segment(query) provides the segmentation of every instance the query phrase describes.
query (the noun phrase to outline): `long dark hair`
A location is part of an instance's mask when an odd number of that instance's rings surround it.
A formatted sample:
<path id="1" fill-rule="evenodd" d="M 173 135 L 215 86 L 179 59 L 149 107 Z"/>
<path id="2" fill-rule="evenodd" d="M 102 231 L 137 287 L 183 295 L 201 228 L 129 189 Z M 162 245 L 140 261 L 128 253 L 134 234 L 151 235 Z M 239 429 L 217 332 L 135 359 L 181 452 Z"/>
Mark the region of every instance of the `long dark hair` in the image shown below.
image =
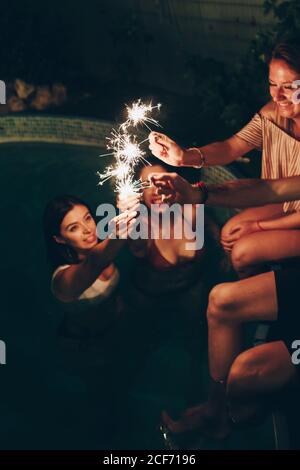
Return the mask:
<path id="1" fill-rule="evenodd" d="M 189 167 L 180 167 L 180 168 L 169 165 L 156 157 L 152 155 L 147 155 L 146 158 L 149 164 L 154 165 L 160 166 L 167 172 L 175 172 L 184 178 L 192 184 L 198 182 L 201 178 L 201 170 Z M 137 179 L 140 178 L 141 173 L 145 166 L 142 160 L 135 168 L 135 176 Z"/>
<path id="2" fill-rule="evenodd" d="M 293 70 L 300 74 L 300 41 L 291 40 L 290 41 L 282 42 L 278 43 L 274 48 L 269 58 L 269 62 L 274 59 L 277 60 L 282 60 L 286 62 Z"/>
<path id="3" fill-rule="evenodd" d="M 55 268 L 63 264 L 76 264 L 79 262 L 78 255 L 74 248 L 66 244 L 57 243 L 53 236 L 60 236 L 60 229 L 62 221 L 68 212 L 73 209 L 74 206 L 79 205 L 86 206 L 89 210 L 91 212 L 89 205 L 85 202 L 75 196 L 69 195 L 60 195 L 49 201 L 44 211 L 43 218 L 43 229 L 46 246 L 49 259 L 53 266 Z"/>

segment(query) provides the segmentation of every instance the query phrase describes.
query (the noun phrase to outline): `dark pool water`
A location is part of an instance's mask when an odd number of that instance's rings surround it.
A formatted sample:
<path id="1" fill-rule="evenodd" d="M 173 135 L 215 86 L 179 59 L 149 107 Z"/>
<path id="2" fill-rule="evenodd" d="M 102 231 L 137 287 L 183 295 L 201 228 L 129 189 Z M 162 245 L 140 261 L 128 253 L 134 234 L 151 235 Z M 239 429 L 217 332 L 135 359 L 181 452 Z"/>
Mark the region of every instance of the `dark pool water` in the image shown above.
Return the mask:
<path id="1" fill-rule="evenodd" d="M 62 314 L 51 297 L 49 286 L 50 273 L 43 244 L 41 225 L 42 212 L 47 201 L 56 195 L 62 193 L 74 194 L 88 201 L 94 209 L 101 201 L 112 201 L 112 193 L 109 184 L 100 190 L 97 186 L 98 179 L 95 173 L 104 165 L 104 160 L 97 157 L 102 151 L 94 147 L 44 144 L 0 144 L 1 180 L 1 282 L 2 286 L 0 328 L 0 338 L 7 343 L 7 364 L 0 368 L 1 389 L 0 414 L 0 449 L 91 449 L 112 448 L 147 449 L 160 448 L 161 444 L 157 430 L 161 408 L 169 407 L 174 410 L 182 410 L 192 399 L 204 397 L 207 379 L 206 341 L 204 330 L 196 337 L 188 333 L 183 336 L 179 327 L 181 319 L 164 316 L 155 339 L 149 346 L 135 375 L 122 392 L 113 425 L 113 431 L 106 436 L 102 426 L 110 428 L 110 422 L 101 423 L 95 419 L 96 413 L 85 385 L 80 376 L 64 370 L 57 344 L 57 329 L 62 319 Z M 262 427 L 250 430 L 239 430 L 224 444 L 207 442 L 200 444 L 206 448 L 272 448 L 274 444 L 270 425 L 268 421 Z M 144 317 L 141 309 L 139 328 L 130 330 L 121 347 L 138 345 L 151 319 Z M 132 262 L 126 249 L 118 258 L 122 278 L 126 280 Z M 136 358 L 141 354 L 137 348 Z"/>

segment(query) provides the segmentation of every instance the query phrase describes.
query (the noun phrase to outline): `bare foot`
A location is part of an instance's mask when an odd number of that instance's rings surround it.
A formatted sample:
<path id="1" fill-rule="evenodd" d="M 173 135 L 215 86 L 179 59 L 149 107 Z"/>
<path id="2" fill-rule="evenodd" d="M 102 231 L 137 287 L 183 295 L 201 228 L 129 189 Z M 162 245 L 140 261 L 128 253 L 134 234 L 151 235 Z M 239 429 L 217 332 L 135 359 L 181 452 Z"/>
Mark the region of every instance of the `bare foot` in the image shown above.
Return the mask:
<path id="1" fill-rule="evenodd" d="M 166 411 L 162 411 L 162 419 L 164 423 L 172 433 L 177 434 L 193 431 L 198 431 L 207 437 L 218 439 L 225 439 L 229 434 L 231 429 L 229 417 L 225 408 L 217 413 L 215 409 L 214 411 L 208 403 L 204 403 L 195 407 L 187 409 L 179 420 L 175 421 L 168 415 Z"/>

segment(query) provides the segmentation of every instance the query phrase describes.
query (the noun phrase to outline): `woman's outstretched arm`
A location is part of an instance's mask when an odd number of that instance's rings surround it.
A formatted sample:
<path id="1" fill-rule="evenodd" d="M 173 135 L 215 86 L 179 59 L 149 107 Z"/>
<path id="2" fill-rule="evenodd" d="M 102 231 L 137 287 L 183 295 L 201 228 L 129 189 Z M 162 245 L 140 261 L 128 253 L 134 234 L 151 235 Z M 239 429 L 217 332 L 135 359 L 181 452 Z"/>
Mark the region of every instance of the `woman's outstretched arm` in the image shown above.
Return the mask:
<path id="1" fill-rule="evenodd" d="M 223 141 L 213 143 L 197 148 L 182 148 L 174 141 L 164 134 L 153 132 L 149 136 L 149 147 L 153 155 L 170 165 L 175 166 L 192 166 L 197 167 L 203 163 L 205 166 L 220 165 L 225 165 L 237 159 L 256 147 L 235 135 Z M 201 154 L 205 160 L 202 163 L 202 159 Z"/>
<path id="2" fill-rule="evenodd" d="M 53 281 L 53 289 L 57 297 L 62 301 L 69 302 L 78 298 L 86 289 L 92 285 L 105 268 L 111 264 L 126 241 L 127 234 L 131 227 L 135 221 L 136 212 L 124 213 L 114 219 L 115 225 L 115 229 L 110 238 L 104 240 L 91 249 L 85 259 L 80 264 L 74 264 L 67 268 L 58 272 Z M 120 237 L 115 239 L 115 236 Z"/>
<path id="3" fill-rule="evenodd" d="M 207 205 L 240 208 L 244 208 L 257 206 L 261 206 L 300 199 L 300 176 L 286 178 L 273 180 L 269 179 L 264 180 L 260 179 L 240 179 L 216 185 L 212 184 L 207 186 L 208 195 L 207 200 Z"/>
<path id="4" fill-rule="evenodd" d="M 175 173 L 157 173 L 149 175 L 149 178 L 157 188 L 157 192 L 161 194 L 165 194 L 165 202 L 171 203 L 177 201 L 181 203 L 202 204 L 205 198 L 205 203 L 212 206 L 218 206 L 232 208 L 245 208 L 296 200 L 300 199 L 300 176 L 295 176 L 276 180 L 248 179 L 240 179 L 218 184 L 210 184 L 205 186 L 205 191 L 195 188 L 184 179 Z"/>

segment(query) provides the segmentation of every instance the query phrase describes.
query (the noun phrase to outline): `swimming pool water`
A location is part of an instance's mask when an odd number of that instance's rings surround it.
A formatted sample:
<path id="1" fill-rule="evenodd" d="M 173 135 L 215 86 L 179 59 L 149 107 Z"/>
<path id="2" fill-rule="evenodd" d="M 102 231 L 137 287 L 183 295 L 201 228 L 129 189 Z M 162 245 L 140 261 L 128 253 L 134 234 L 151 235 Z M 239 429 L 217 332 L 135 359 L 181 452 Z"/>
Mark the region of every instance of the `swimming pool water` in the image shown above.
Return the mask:
<path id="1" fill-rule="evenodd" d="M 96 147 L 49 144 L 0 144 L 1 178 L 1 232 L 2 302 L 0 320 L 0 336 L 7 344 L 7 365 L 1 366 L 0 437 L 0 449 L 95 449 L 108 447 L 152 449 L 159 448 L 160 442 L 157 432 L 160 410 L 168 403 L 180 409 L 186 405 L 187 395 L 193 392 L 204 395 L 204 384 L 207 373 L 206 356 L 202 347 L 202 357 L 192 359 L 181 340 L 180 332 L 165 343 L 158 343 L 145 359 L 144 365 L 126 393 L 120 406 L 117 429 L 112 440 L 107 442 L 98 432 L 97 424 L 91 419 L 93 412 L 84 385 L 76 375 L 67 375 L 60 366 L 60 359 L 55 346 L 56 330 L 61 320 L 61 315 L 50 294 L 50 272 L 47 264 L 42 235 L 41 220 L 43 210 L 47 201 L 58 194 L 66 193 L 76 195 L 86 200 L 95 208 L 99 203 L 113 201 L 113 195 L 109 184 L 99 189 L 97 172 L 107 161 L 98 157 L 102 150 Z M 263 428 L 240 432 L 225 444 L 205 443 L 206 448 L 261 448 L 273 448 L 273 437 L 268 422 Z M 120 257 L 119 264 L 125 274 L 129 260 L 125 251 Z M 199 370 L 199 379 L 194 377 L 197 366 Z"/>

